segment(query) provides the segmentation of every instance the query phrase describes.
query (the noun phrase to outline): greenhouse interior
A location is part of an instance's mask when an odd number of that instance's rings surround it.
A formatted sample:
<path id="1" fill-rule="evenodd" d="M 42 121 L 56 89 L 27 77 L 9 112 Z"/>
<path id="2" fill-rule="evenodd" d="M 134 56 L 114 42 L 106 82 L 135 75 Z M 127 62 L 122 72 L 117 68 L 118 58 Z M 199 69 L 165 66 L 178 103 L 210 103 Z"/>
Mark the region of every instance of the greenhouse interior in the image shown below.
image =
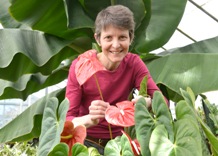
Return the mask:
<path id="1" fill-rule="evenodd" d="M 163 47 L 156 50 L 150 53 L 158 53 L 164 50 L 171 49 L 188 45 L 202 40 L 207 39 L 218 36 L 218 14 L 216 6 L 218 6 L 218 0 L 188 0 L 185 11 L 181 21 L 177 29 L 173 35 L 167 43 Z M 66 86 L 66 80 L 57 85 L 49 87 L 33 94 L 28 97 L 26 101 L 20 100 L 21 99 L 0 100 L 0 128 L 19 114 L 24 110 L 32 103 L 41 97 L 57 89 L 62 88 Z M 213 103 L 218 104 L 218 92 L 215 91 L 205 93 L 209 99 Z M 171 103 L 171 109 L 174 110 L 174 105 Z M 0 29 L 4 29 L 3 28 L 0 23 Z"/>

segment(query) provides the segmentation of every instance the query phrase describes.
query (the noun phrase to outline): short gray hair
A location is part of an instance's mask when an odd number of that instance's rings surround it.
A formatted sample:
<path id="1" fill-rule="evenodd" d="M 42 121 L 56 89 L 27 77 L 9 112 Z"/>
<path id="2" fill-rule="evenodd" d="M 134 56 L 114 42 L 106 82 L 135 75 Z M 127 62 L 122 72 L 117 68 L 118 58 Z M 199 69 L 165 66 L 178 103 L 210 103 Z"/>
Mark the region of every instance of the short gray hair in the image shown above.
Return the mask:
<path id="1" fill-rule="evenodd" d="M 95 23 L 95 31 L 97 38 L 101 38 L 100 37 L 102 29 L 105 29 L 108 25 L 112 25 L 119 28 L 129 30 L 129 36 L 131 41 L 133 40 L 134 36 L 134 32 L 135 26 L 134 17 L 132 11 L 128 8 L 122 5 L 114 5 L 106 8 L 99 12 L 96 18 Z"/>

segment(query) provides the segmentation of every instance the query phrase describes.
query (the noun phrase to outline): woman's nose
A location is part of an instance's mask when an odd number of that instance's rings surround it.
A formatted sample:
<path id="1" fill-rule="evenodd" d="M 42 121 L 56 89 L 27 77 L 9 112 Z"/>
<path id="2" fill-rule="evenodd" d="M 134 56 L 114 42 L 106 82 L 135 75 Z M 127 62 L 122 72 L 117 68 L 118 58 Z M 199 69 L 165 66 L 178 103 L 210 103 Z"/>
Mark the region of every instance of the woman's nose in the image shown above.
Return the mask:
<path id="1" fill-rule="evenodd" d="M 112 48 L 120 48 L 121 45 L 120 44 L 119 40 L 113 40 L 112 46 L 114 47 Z"/>

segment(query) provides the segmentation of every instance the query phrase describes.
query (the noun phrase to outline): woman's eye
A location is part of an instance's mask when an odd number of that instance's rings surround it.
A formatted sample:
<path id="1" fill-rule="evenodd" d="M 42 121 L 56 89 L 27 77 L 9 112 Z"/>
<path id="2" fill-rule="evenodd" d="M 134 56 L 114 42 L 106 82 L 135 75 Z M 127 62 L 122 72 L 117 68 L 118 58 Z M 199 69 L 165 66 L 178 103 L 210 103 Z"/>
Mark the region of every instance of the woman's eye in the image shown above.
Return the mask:
<path id="1" fill-rule="evenodd" d="M 111 39 L 111 36 L 106 36 L 105 39 Z"/>
<path id="2" fill-rule="evenodd" d="M 122 40 L 124 40 L 128 37 L 124 36 L 121 36 L 120 39 Z"/>

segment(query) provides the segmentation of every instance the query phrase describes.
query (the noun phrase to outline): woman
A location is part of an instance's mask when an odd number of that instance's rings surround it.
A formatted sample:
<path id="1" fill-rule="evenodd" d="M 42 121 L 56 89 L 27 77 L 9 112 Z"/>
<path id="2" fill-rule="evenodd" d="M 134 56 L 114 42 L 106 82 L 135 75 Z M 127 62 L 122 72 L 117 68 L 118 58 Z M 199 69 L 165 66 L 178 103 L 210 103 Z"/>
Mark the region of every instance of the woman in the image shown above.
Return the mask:
<path id="1" fill-rule="evenodd" d="M 67 120 L 71 120 L 75 126 L 80 125 L 85 125 L 87 128 L 87 139 L 85 142 L 85 146 L 96 146 L 96 143 L 101 154 L 103 154 L 103 148 L 104 146 L 110 138 L 107 121 L 105 119 L 105 111 L 109 106 L 128 99 L 129 94 L 134 88 L 139 89 L 142 80 L 147 74 L 148 78 L 148 84 L 147 82 L 148 93 L 151 98 L 144 97 L 147 103 L 147 107 L 151 107 L 151 101 L 154 91 L 159 90 L 152 78 L 146 66 L 139 56 L 128 51 L 134 37 L 134 29 L 135 25 L 134 21 L 133 14 L 127 7 L 120 5 L 113 5 L 115 6 L 110 6 L 100 12 L 97 16 L 95 23 L 95 32 L 94 37 L 101 48 L 102 52 L 98 53 L 94 50 L 88 51 L 98 62 L 104 69 L 96 73 L 96 74 L 103 98 L 100 95 L 94 76 L 92 76 L 85 82 L 81 85 L 78 81 L 75 71 L 78 61 L 78 59 L 74 60 L 70 68 L 67 87 L 66 90 L 66 96 L 70 102 L 70 106 L 67 115 Z M 111 125 L 113 138 L 122 134 L 121 133 L 122 127 L 114 126 Z"/>

